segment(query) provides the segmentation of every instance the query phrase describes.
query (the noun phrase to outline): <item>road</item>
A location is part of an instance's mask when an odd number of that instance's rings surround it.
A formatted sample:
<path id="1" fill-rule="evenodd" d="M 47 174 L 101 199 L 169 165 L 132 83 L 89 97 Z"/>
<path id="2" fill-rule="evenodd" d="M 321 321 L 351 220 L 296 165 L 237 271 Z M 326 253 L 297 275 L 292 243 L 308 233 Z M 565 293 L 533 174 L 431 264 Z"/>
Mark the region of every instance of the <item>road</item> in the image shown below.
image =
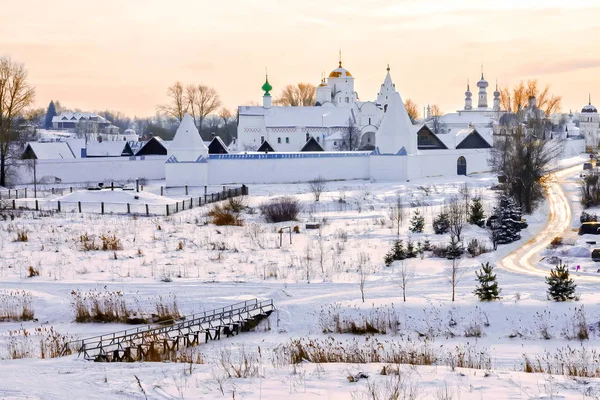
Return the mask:
<path id="1" fill-rule="evenodd" d="M 547 190 L 548 206 L 548 220 L 545 226 L 537 235 L 522 246 L 509 254 L 498 263 L 500 267 L 512 272 L 516 273 L 542 277 L 548 276 L 548 269 L 537 267 L 541 258 L 539 254 L 548 246 L 554 237 L 559 236 L 564 236 L 567 231 L 571 228 L 571 223 L 572 213 L 569 201 L 560 183 L 566 178 L 572 176 L 581 171 L 581 164 L 555 172 L 551 176 L 551 182 Z M 584 282 L 600 282 L 600 277 L 581 273 L 583 274 L 572 275 L 575 281 Z"/>

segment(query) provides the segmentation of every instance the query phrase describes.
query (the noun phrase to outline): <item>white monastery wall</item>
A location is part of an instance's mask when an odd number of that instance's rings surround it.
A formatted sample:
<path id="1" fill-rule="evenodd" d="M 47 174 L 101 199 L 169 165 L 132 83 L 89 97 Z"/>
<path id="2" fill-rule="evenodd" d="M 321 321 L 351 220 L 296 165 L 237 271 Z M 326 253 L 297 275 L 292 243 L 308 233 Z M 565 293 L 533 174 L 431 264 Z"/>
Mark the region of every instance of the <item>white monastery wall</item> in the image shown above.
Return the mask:
<path id="1" fill-rule="evenodd" d="M 119 181 L 133 180 L 139 178 L 158 180 L 165 178 L 165 166 L 166 156 L 144 156 L 142 157 L 130 157 L 84 158 L 75 159 L 41 160 L 36 160 L 36 174 L 38 182 L 42 181 L 46 177 L 58 177 L 62 183 L 75 183 Z M 16 171 L 16 184 L 27 184 L 33 182 L 33 160 L 23 161 Z"/>

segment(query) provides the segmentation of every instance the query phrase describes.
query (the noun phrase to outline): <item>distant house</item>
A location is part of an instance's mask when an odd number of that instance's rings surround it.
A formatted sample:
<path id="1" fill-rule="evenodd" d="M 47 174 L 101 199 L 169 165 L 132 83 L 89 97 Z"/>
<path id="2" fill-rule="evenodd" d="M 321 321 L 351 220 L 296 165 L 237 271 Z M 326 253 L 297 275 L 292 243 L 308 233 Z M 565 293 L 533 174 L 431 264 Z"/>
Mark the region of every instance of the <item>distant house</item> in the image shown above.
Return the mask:
<path id="1" fill-rule="evenodd" d="M 134 154 L 128 142 L 120 141 L 104 141 L 102 142 L 88 142 L 86 149 L 86 157 L 112 157 L 133 156 Z"/>
<path id="2" fill-rule="evenodd" d="M 111 134 L 115 135 L 119 134 L 119 128 L 104 118 L 94 113 L 82 112 L 64 112 L 59 115 L 53 117 L 52 122 L 52 128 L 56 130 L 62 130 L 83 135 L 98 134 Z"/>

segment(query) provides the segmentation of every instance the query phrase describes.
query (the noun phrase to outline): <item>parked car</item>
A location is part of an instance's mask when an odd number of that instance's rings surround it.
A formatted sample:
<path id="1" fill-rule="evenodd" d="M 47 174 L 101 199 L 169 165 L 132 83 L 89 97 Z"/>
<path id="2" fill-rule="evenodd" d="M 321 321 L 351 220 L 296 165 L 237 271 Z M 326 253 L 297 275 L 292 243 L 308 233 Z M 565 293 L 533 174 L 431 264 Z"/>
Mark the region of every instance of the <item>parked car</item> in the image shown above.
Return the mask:
<path id="1" fill-rule="evenodd" d="M 590 170 L 594 167 L 593 166 L 591 162 L 587 162 L 583 164 L 583 170 Z"/>
<path id="2" fill-rule="evenodd" d="M 600 234 L 600 222 L 584 222 L 579 229 L 579 235 L 588 234 L 592 234 L 596 235 Z"/>
<path id="3" fill-rule="evenodd" d="M 600 262 L 600 249 L 594 249 L 591 254 L 592 260 L 595 262 Z"/>

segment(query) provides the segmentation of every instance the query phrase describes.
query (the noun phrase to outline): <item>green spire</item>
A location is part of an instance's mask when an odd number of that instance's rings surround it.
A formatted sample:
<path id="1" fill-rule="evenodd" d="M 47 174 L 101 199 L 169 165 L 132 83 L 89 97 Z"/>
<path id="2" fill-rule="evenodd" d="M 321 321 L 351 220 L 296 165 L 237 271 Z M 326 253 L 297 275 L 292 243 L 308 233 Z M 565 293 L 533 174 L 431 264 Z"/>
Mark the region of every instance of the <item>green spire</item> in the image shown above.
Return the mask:
<path id="1" fill-rule="evenodd" d="M 265 78 L 265 82 L 262 87 L 262 89 L 265 93 L 264 92 L 264 96 L 270 96 L 270 92 L 273 88 L 272 87 L 268 81 L 268 77 L 266 74 Z"/>

